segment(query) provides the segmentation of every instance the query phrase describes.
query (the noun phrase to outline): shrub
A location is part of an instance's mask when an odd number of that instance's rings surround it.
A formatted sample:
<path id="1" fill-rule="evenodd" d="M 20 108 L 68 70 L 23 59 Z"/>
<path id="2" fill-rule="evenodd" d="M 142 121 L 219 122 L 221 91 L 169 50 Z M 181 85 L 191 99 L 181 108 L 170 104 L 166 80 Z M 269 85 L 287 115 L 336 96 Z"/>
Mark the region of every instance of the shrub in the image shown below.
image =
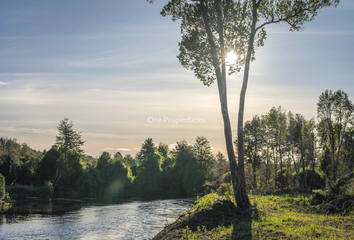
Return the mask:
<path id="1" fill-rule="evenodd" d="M 5 195 L 5 178 L 1 173 L 0 175 L 0 200 L 4 199 Z"/>
<path id="2" fill-rule="evenodd" d="M 6 189 L 12 199 L 24 199 L 28 197 L 41 197 L 48 198 L 52 196 L 53 190 L 53 184 L 50 182 L 46 182 L 46 185 L 42 187 L 31 186 L 21 185 L 16 184 L 16 185 L 7 186 Z"/>
<path id="3" fill-rule="evenodd" d="M 231 177 L 231 172 L 229 172 L 225 173 L 222 177 L 222 182 L 225 183 L 231 183 L 232 178 Z"/>

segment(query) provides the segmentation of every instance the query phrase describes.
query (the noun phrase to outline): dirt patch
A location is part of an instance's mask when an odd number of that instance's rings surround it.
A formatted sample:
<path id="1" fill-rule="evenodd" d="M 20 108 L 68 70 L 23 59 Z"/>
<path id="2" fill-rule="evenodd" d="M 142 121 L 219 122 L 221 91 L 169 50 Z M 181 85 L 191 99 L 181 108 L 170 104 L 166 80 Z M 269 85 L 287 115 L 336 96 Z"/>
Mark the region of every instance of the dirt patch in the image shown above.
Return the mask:
<path id="1" fill-rule="evenodd" d="M 192 213 L 188 212 L 186 214 L 182 214 L 177 221 L 165 227 L 166 228 L 153 238 L 154 240 L 163 239 L 180 239 L 184 236 L 185 232 L 184 232 L 187 227 L 193 232 L 197 230 L 203 228 L 209 231 L 221 225 L 224 226 L 229 226 L 239 221 L 245 221 L 250 220 L 253 212 L 252 210 L 244 210 L 236 207 L 231 201 L 227 200 L 218 200 L 213 204 L 202 209 L 196 211 Z M 204 232 L 206 233 L 202 236 L 207 238 L 212 232 Z"/>

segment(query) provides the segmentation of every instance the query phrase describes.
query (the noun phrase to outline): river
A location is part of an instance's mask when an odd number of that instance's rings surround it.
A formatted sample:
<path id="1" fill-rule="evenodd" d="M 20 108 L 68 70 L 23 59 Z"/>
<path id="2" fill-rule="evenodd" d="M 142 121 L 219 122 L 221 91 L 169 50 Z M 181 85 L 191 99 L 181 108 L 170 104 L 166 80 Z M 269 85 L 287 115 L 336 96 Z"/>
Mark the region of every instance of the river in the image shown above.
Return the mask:
<path id="1" fill-rule="evenodd" d="M 192 206 L 194 200 L 188 199 L 170 199 L 168 200 L 138 201 L 101 206 L 86 206 L 74 211 L 59 215 L 49 215 L 37 214 L 0 216 L 0 239 L 9 240 L 16 239 L 99 239 L 122 239 L 126 240 L 133 239 L 150 239 L 156 235 L 168 223 L 175 221 L 181 213 L 185 211 Z"/>

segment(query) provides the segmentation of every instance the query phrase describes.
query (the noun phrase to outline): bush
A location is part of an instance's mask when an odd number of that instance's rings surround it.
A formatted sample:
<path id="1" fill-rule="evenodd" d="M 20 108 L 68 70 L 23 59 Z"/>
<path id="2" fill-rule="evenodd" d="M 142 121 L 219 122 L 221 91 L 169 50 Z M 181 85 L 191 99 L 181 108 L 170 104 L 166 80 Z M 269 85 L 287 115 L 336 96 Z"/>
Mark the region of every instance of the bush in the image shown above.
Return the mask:
<path id="1" fill-rule="evenodd" d="M 225 183 L 231 183 L 232 178 L 231 177 L 231 172 L 229 172 L 225 173 L 222 177 L 222 182 Z"/>
<path id="2" fill-rule="evenodd" d="M 4 199 L 5 195 L 5 178 L 1 173 L 0 175 L 0 200 Z"/>
<path id="3" fill-rule="evenodd" d="M 28 197 L 39 197 L 48 198 L 52 196 L 53 192 L 53 184 L 50 182 L 46 182 L 46 185 L 42 187 L 20 185 L 15 185 L 7 186 L 6 189 L 12 199 L 18 200 L 19 199 L 24 199 Z"/>
<path id="4" fill-rule="evenodd" d="M 230 183 L 224 183 L 222 184 L 221 184 L 219 188 L 217 190 L 218 194 L 221 195 L 225 195 L 229 194 L 230 195 L 231 190 L 232 192 L 232 187 Z"/>

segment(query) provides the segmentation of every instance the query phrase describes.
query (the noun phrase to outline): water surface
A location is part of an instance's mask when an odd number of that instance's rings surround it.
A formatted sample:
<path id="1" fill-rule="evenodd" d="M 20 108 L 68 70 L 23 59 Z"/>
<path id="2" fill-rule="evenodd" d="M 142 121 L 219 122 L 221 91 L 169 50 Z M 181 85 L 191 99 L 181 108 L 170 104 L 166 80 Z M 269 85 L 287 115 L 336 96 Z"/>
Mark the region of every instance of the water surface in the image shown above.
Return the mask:
<path id="1" fill-rule="evenodd" d="M 138 201 L 125 203 L 102 206 L 89 206 L 60 215 L 48 215 L 32 214 L 26 215 L 0 216 L 0 239 L 4 239 L 8 240 L 13 239 L 98 239 L 150 239 L 156 235 L 166 224 L 175 221 L 181 213 L 187 210 L 192 204 L 194 200 L 188 199 L 172 199 L 168 200 L 159 200 L 143 202 Z"/>

